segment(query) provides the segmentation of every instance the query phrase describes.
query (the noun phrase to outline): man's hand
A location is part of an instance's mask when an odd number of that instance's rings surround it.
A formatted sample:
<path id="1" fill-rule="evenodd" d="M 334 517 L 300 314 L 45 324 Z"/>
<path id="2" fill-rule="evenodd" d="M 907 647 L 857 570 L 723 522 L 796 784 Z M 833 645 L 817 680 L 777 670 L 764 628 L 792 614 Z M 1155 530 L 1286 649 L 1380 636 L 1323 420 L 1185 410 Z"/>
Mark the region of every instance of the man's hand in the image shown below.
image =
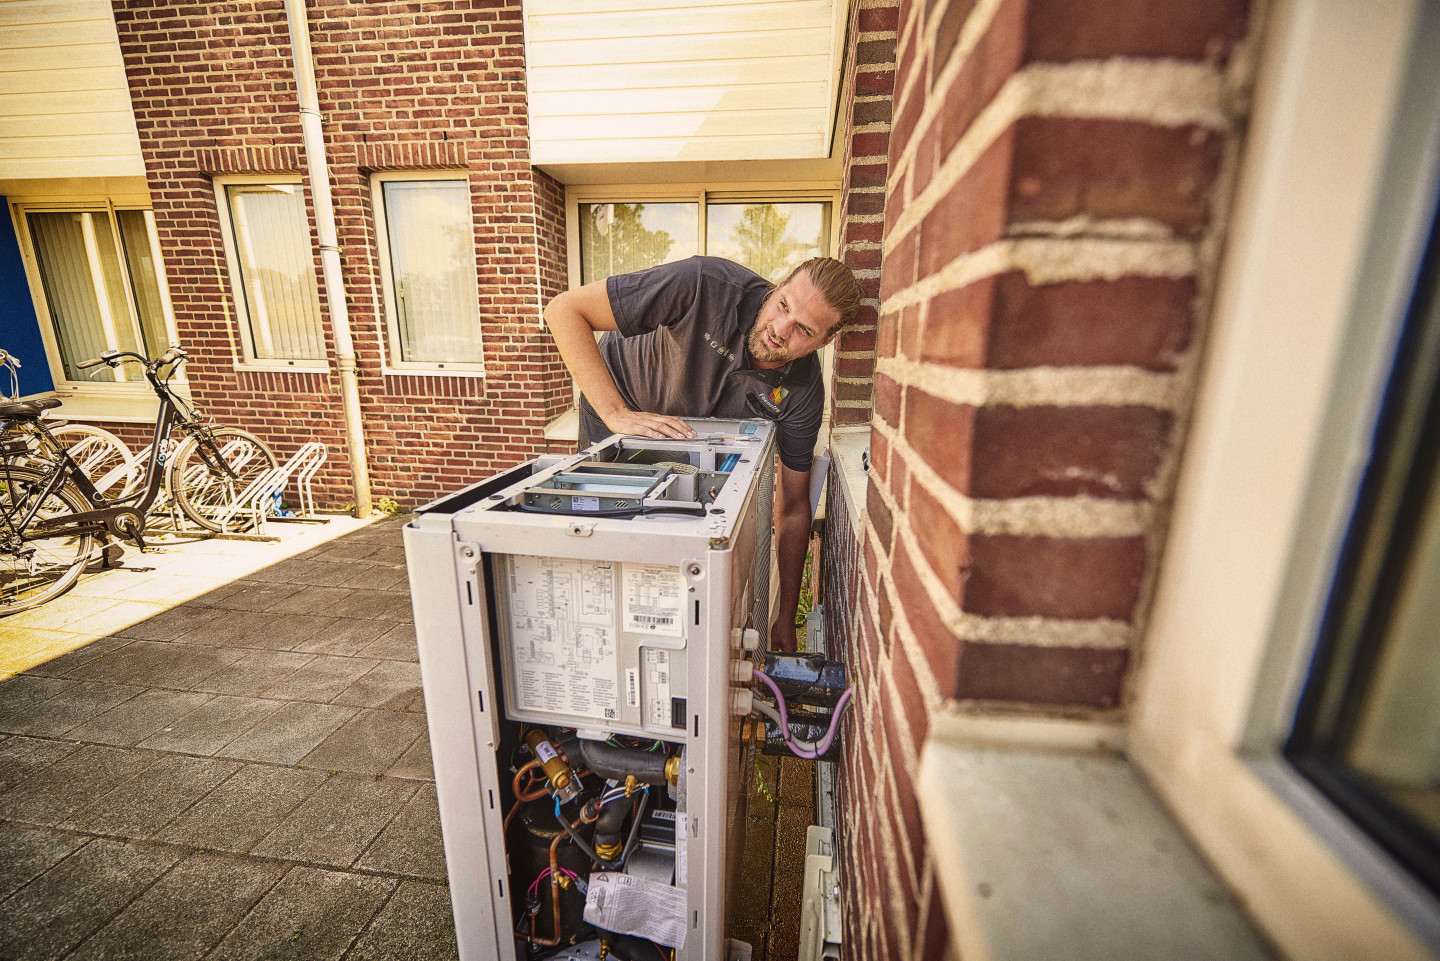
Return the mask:
<path id="1" fill-rule="evenodd" d="M 789 621 L 782 617 L 776 619 L 771 626 L 769 644 L 767 650 L 778 653 L 795 653 L 797 649 L 797 630 L 792 617 Z"/>
<path id="2" fill-rule="evenodd" d="M 602 418 L 609 429 L 614 433 L 659 438 L 685 439 L 695 436 L 696 432 L 679 417 L 634 411 L 627 409 L 622 409 Z"/>
<path id="3" fill-rule="evenodd" d="M 777 531 L 777 553 L 778 587 L 776 597 L 776 616 L 770 627 L 770 650 L 793 653 L 797 647 L 795 624 L 798 607 L 798 599 L 809 540 L 810 517 L 809 504 L 809 471 L 797 471 L 781 465 L 775 492 L 775 524 Z"/>

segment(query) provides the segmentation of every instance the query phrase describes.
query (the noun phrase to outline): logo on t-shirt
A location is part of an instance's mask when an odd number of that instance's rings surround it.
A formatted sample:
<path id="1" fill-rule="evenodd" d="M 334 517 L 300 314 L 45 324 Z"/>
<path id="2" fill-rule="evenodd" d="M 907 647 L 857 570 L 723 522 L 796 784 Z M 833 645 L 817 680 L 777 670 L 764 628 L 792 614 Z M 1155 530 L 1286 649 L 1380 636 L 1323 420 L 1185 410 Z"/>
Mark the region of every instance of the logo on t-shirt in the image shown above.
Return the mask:
<path id="1" fill-rule="evenodd" d="M 729 360 L 734 361 L 735 356 L 732 350 L 723 343 L 712 338 L 708 332 L 703 332 L 703 336 L 708 346 Z"/>

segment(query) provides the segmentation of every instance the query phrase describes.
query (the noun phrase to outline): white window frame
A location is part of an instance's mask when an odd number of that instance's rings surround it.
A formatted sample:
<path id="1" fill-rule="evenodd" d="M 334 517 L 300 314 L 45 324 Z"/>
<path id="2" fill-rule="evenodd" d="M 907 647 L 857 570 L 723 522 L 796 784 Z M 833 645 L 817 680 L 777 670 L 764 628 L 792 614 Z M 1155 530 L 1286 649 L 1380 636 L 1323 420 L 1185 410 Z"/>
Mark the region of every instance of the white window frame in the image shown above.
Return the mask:
<path id="1" fill-rule="evenodd" d="M 322 300 L 317 295 L 321 343 L 323 356 L 316 359 L 266 359 L 258 357 L 253 341 L 239 257 L 235 246 L 234 227 L 226 186 L 251 184 L 302 186 L 300 174 L 245 174 L 213 177 L 212 184 L 221 230 L 226 273 L 229 279 L 230 313 L 238 335 L 234 363 L 238 367 L 260 371 L 327 371 L 330 366 L 329 352 L 325 345 L 327 341 L 326 318 Z M 309 226 L 308 201 L 302 188 L 302 208 L 307 211 L 304 228 L 306 244 L 312 251 L 312 272 L 314 248 Z M 316 275 L 317 292 L 324 289 Z"/>
<path id="2" fill-rule="evenodd" d="M 830 202 L 830 219 L 829 256 L 839 256 L 841 192 L 833 183 L 783 183 L 745 183 L 626 185 L 588 185 L 569 187 L 566 192 L 567 262 L 569 282 L 572 288 L 580 285 L 582 279 L 579 208 L 581 204 L 620 203 L 694 203 L 698 205 L 696 245 L 697 254 L 706 255 L 708 203 L 755 203 Z"/>
<path id="3" fill-rule="evenodd" d="M 388 226 L 384 206 L 383 183 L 395 181 L 440 181 L 465 183 L 469 194 L 469 171 L 465 169 L 441 170 L 392 170 L 373 173 L 371 177 L 371 197 L 375 228 L 375 244 L 383 310 L 377 311 L 380 321 L 378 333 L 382 352 L 382 371 L 393 374 L 485 377 L 485 353 L 482 324 L 481 358 L 474 362 L 408 362 L 400 359 L 399 320 L 388 241 Z M 473 295 L 477 308 L 477 325 L 481 323 L 478 312 L 479 292 L 472 214 L 472 241 L 470 247 Z"/>
<path id="4" fill-rule="evenodd" d="M 150 204 L 130 197 L 95 196 L 69 197 L 62 200 L 11 198 L 10 212 L 53 384 L 63 403 L 64 416 L 113 422 L 142 422 L 154 420 L 160 402 L 134 366 L 124 370 L 125 382 L 72 380 L 67 376 L 27 218 L 28 214 L 105 211 L 110 214 L 122 211 L 143 211 L 156 269 L 156 279 L 168 341 L 174 343 L 179 340 L 156 223 Z M 182 366 L 171 383 L 185 399 L 189 394 Z M 121 269 L 122 282 L 133 302 L 128 271 Z M 103 304 L 107 299 L 102 294 L 98 299 Z"/>

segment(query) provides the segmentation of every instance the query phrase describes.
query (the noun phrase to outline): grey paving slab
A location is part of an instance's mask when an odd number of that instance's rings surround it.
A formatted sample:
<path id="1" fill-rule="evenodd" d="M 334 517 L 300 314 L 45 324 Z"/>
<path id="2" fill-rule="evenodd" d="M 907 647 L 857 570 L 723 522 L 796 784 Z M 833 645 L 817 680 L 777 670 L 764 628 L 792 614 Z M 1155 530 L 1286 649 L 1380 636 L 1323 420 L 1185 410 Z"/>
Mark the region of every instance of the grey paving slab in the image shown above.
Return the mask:
<path id="1" fill-rule="evenodd" d="M 356 868 L 410 876 L 439 881 L 447 878 L 436 789 L 433 784 L 425 784 L 384 829 L 356 863 Z"/>
<path id="2" fill-rule="evenodd" d="M 62 860 L 90 839 L 77 834 L 0 821 L 0 901 L 5 898 Z"/>
<path id="3" fill-rule="evenodd" d="M 418 648 L 413 623 L 401 623 L 393 626 L 377 639 L 369 644 L 358 652 L 361 656 L 407 661 L 418 663 Z"/>
<path id="4" fill-rule="evenodd" d="M 77 751 L 79 747 L 70 742 L 64 742 L 19 736 L 0 739 L 0 794 L 17 784 L 36 771 L 40 770 Z"/>
<path id="5" fill-rule="evenodd" d="M 327 703 L 347 689 L 353 683 L 380 663 L 372 659 L 318 655 L 294 672 L 263 691 L 264 697 L 282 700 Z"/>
<path id="6" fill-rule="evenodd" d="M 421 688 L 421 677 L 418 663 L 394 661 L 381 661 L 330 701 L 335 704 L 395 710 L 404 710 L 405 706 Z"/>
<path id="7" fill-rule="evenodd" d="M 247 580 L 265 582 L 291 584 L 307 584 L 312 582 L 304 579 L 304 575 L 321 564 L 316 558 L 296 557 L 287 559 L 249 574 Z"/>
<path id="8" fill-rule="evenodd" d="M 279 709 L 217 752 L 218 756 L 283 764 L 295 764 L 356 713 L 356 709 L 320 704 L 297 702 L 283 704 Z"/>
<path id="9" fill-rule="evenodd" d="M 211 675 L 195 686 L 197 690 L 237 695 L 254 696 L 298 670 L 311 660 L 313 655 L 280 651 L 248 651 L 229 665 Z"/>
<path id="10" fill-rule="evenodd" d="M 333 622 L 318 629 L 300 640 L 293 650 L 300 652 L 321 653 L 333 655 L 353 656 L 361 653 L 362 649 L 374 642 L 388 631 L 392 626 L 389 622 L 354 618 L 336 618 Z"/>
<path id="11" fill-rule="evenodd" d="M 117 705 L 135 697 L 144 691 L 143 687 L 93 682 L 78 683 L 59 692 L 33 708 L 24 716 L 11 719 L 8 723 L 9 733 L 45 736 L 60 736 Z"/>
<path id="12" fill-rule="evenodd" d="M 147 690 L 80 725 L 67 732 L 67 738 L 95 743 L 132 746 L 163 728 L 179 717 L 194 710 L 214 697 L 208 693 Z"/>
<path id="13" fill-rule="evenodd" d="M 279 961 L 285 959 L 316 961 L 339 958 L 387 899 L 397 884 L 395 880 L 299 867 L 292 869 L 226 937 L 205 961 Z"/>
<path id="14" fill-rule="evenodd" d="M 274 611 L 278 613 L 287 613 L 304 614 L 322 611 L 328 614 L 334 614 L 337 607 L 354 593 L 353 589 L 312 585 L 299 588 L 275 606 Z"/>
<path id="15" fill-rule="evenodd" d="M 203 638 L 205 626 L 223 615 L 221 610 L 185 603 L 118 632 L 121 637 L 147 640 L 186 641 Z"/>
<path id="16" fill-rule="evenodd" d="M 61 957 L 150 885 L 178 861 L 183 851 L 159 846 L 142 846 L 97 838 L 0 903 L 0 956 L 15 961 Z"/>
<path id="17" fill-rule="evenodd" d="M 388 776 L 412 779 L 434 781 L 433 763 L 428 735 L 415 740 L 416 741 L 386 773 Z"/>
<path id="18" fill-rule="evenodd" d="M 142 771 L 119 783 L 88 806 L 74 812 L 62 827 L 131 839 L 144 839 L 153 835 L 238 770 L 240 763 L 170 754 L 159 754 L 154 762 Z"/>
<path id="19" fill-rule="evenodd" d="M 253 580 L 248 578 L 235 581 L 191 601 L 194 605 L 238 612 L 262 612 L 272 609 L 277 603 L 298 592 L 302 588 L 293 584 Z"/>
<path id="20" fill-rule="evenodd" d="M 280 708 L 279 702 L 254 698 L 225 695 L 218 695 L 189 713 L 177 718 L 139 743 L 139 747 L 199 755 L 211 755 L 228 743 L 246 732 Z"/>
<path id="21" fill-rule="evenodd" d="M 366 586 L 363 582 L 355 584 L 357 577 L 362 578 L 370 572 L 376 570 L 380 566 L 363 559 L 339 558 L 327 553 L 325 556 L 316 558 L 314 568 L 297 578 L 297 583 L 319 587 L 335 587 Z"/>
<path id="22" fill-rule="evenodd" d="M 240 921 L 283 876 L 287 865 L 201 851 L 183 860 L 70 955 L 71 961 L 187 961 L 201 957 Z"/>
<path id="23" fill-rule="evenodd" d="M 62 823 L 75 812 L 92 804 L 96 797 L 114 788 L 117 784 L 147 768 L 157 757 L 154 753 L 105 746 L 87 745 L 33 773 L 0 796 L 0 809 L 7 819 L 52 826 Z"/>
<path id="24" fill-rule="evenodd" d="M 189 690 L 197 688 L 204 680 L 243 657 L 246 653 L 243 649 L 214 647 L 207 645 L 196 645 L 190 646 L 175 644 L 178 649 L 163 663 L 156 666 L 151 685 L 176 690 Z"/>
<path id="25" fill-rule="evenodd" d="M 337 602 L 329 611 L 337 616 L 347 617 L 370 618 L 398 623 L 410 620 L 413 615 L 408 592 L 388 591 L 353 590 L 349 596 Z"/>
<path id="26" fill-rule="evenodd" d="M 417 783 L 397 779 L 368 777 L 343 773 L 333 776 L 289 815 L 284 822 L 252 848 L 252 854 L 340 867 L 349 866 L 360 856 L 400 809 L 418 791 Z"/>
<path id="27" fill-rule="evenodd" d="M 406 880 L 401 883 L 394 895 L 362 934 L 346 957 L 346 961 L 413 961 L 424 958 L 428 961 L 459 961 L 449 889 L 445 886 Z"/>
<path id="28" fill-rule="evenodd" d="M 405 568 L 384 564 L 370 564 L 367 569 L 355 571 L 337 586 L 341 586 L 383 591 L 408 591 L 409 585 Z"/>
<path id="29" fill-rule="evenodd" d="M 333 621 L 332 617 L 303 613 L 231 612 L 208 626 L 206 642 L 214 645 L 280 651 L 288 651 L 318 630 L 322 629 Z"/>
<path id="30" fill-rule="evenodd" d="M 168 642 L 133 640 L 129 644 L 96 657 L 70 671 L 67 677 L 96 681 L 150 685 L 157 675 L 157 669 L 183 648 Z"/>
<path id="31" fill-rule="evenodd" d="M 377 775 L 384 773 L 393 766 L 417 739 L 426 735 L 426 723 L 424 717 L 401 712 L 363 709 L 329 736 L 299 762 L 301 766 L 325 770 L 334 770 Z"/>
<path id="32" fill-rule="evenodd" d="M 208 849 L 245 853 L 279 824 L 328 778 L 323 772 L 259 764 L 248 764 L 158 833 L 156 840 Z"/>
<path id="33" fill-rule="evenodd" d="M 8 731 L 16 724 L 23 724 L 41 702 L 73 686 L 76 682 L 59 678 L 19 675 L 0 682 L 0 731 Z"/>
<path id="34" fill-rule="evenodd" d="M 109 636 L 98 638 L 65 654 L 28 669 L 23 673 L 27 676 L 64 677 L 71 671 L 108 652 L 131 643 L 132 638 L 121 636 Z"/>

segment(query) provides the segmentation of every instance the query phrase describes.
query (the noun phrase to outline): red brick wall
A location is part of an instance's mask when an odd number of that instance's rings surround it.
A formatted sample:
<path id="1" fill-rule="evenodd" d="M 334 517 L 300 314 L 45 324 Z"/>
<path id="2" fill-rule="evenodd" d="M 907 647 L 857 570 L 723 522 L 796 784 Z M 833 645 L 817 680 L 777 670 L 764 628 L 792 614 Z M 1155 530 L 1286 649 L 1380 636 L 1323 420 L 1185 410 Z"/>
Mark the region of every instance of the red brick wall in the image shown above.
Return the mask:
<path id="1" fill-rule="evenodd" d="M 1014 713 L 1122 720 L 1187 421 L 1246 102 L 1252 29 L 1249 1 L 1123 0 L 1112 5 L 1069 0 L 902 0 L 899 9 L 893 116 L 888 147 L 869 479 L 860 531 L 847 532 L 830 511 L 826 597 L 860 597 L 840 638 L 857 686 L 856 710 L 847 721 L 841 843 L 847 851 L 846 956 L 853 959 L 943 958 L 948 936 L 914 787 L 925 742 L 944 714 Z"/>
<path id="2" fill-rule="evenodd" d="M 521 3 L 466 0 L 445 5 L 311 0 L 308 11 L 350 320 L 355 346 L 373 491 L 410 507 L 542 451 L 544 423 L 569 405 L 568 379 L 552 344 L 539 325 L 539 304 L 565 286 L 562 189 L 528 162 Z M 195 401 L 219 420 L 253 429 L 284 457 L 311 437 L 327 442 L 331 455 L 316 492 L 331 507 L 352 500 L 336 373 L 261 373 L 239 367 L 238 335 L 211 177 L 232 172 L 304 172 L 304 162 L 288 32 L 280 0 L 240 0 L 228 4 L 116 0 L 114 6 L 180 338 L 193 355 L 189 373 Z M 486 377 L 386 375 L 381 370 L 383 323 L 369 176 L 374 170 L 467 169 L 471 189 Z"/>
<path id="3" fill-rule="evenodd" d="M 866 424 L 870 417 L 879 301 L 881 246 L 895 63 L 895 34 L 898 17 L 897 0 L 851 0 L 845 75 L 842 85 L 845 98 L 838 128 L 844 157 L 843 167 L 840 258 L 854 271 L 865 297 L 853 323 L 834 341 L 835 363 L 831 407 L 832 423 L 837 426 Z"/>

